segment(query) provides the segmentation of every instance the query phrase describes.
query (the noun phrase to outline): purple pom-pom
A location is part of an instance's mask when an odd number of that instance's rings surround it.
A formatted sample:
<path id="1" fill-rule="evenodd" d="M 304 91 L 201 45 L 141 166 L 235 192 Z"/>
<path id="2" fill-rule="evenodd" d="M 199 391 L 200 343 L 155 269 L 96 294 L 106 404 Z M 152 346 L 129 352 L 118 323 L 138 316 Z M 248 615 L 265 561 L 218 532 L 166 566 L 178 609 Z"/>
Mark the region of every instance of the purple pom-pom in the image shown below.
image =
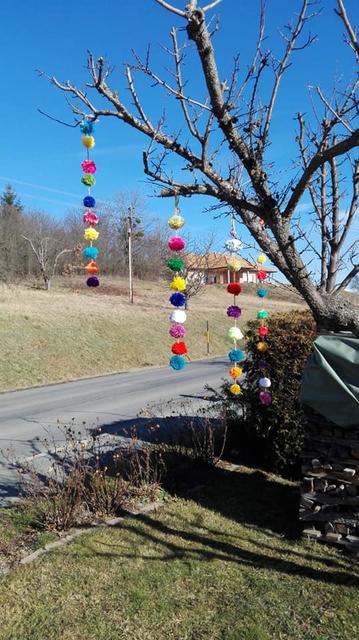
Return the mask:
<path id="1" fill-rule="evenodd" d="M 265 360 L 259 360 L 258 363 L 258 368 L 263 369 L 269 369 L 270 367 L 269 363 Z"/>
<path id="2" fill-rule="evenodd" d="M 100 283 L 99 279 L 95 276 L 92 276 L 88 278 L 86 284 L 90 287 L 98 287 Z"/>
<path id="3" fill-rule="evenodd" d="M 170 327 L 169 333 L 172 337 L 177 339 L 185 337 L 186 334 L 186 330 L 184 326 L 179 324 L 175 324 Z"/>
<path id="4" fill-rule="evenodd" d="M 227 315 L 230 317 L 239 318 L 241 314 L 241 310 L 238 306 L 234 305 L 233 306 L 229 306 L 227 309 Z"/>
<path id="5" fill-rule="evenodd" d="M 272 402 L 272 397 L 270 392 L 266 391 L 261 391 L 259 395 L 260 402 L 265 406 L 270 406 Z"/>

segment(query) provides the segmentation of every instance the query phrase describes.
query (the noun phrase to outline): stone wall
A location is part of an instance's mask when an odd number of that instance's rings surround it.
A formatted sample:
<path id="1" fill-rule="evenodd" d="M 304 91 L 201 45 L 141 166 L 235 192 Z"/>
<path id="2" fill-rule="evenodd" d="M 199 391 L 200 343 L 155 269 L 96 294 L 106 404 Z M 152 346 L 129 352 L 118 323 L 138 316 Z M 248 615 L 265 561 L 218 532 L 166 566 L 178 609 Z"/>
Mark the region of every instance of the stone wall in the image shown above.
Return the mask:
<path id="1" fill-rule="evenodd" d="M 302 472 L 303 478 L 301 488 L 300 519 L 304 526 L 304 535 L 311 539 L 345 546 L 350 551 L 359 555 L 359 425 L 355 428 L 341 428 L 315 413 L 309 409 L 305 408 L 307 416 L 307 425 L 304 449 L 302 455 Z"/>

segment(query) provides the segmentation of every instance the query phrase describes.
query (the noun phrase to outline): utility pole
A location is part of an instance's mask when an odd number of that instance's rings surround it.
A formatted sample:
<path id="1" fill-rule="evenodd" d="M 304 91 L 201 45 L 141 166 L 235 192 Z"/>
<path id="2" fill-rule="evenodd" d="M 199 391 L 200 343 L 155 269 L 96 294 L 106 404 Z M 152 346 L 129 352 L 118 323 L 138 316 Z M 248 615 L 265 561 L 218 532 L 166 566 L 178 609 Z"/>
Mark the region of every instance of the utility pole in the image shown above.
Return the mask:
<path id="1" fill-rule="evenodd" d="M 133 223 L 132 221 L 133 207 L 129 207 L 128 210 L 128 258 L 129 280 L 129 303 L 133 305 L 133 277 L 132 256 L 132 237 Z"/>

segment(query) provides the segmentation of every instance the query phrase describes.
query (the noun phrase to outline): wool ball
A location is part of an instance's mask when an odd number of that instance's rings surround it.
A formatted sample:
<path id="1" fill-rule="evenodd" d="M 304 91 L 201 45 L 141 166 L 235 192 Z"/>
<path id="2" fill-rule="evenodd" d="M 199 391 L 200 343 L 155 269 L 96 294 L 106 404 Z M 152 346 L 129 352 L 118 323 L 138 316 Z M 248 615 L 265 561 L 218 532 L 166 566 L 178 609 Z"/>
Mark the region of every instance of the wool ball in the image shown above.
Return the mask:
<path id="1" fill-rule="evenodd" d="M 266 326 L 262 326 L 258 328 L 258 333 L 260 337 L 264 337 L 268 335 L 269 331 L 268 327 Z"/>
<path id="2" fill-rule="evenodd" d="M 89 149 L 94 147 L 95 145 L 95 140 L 93 136 L 89 135 L 84 135 L 82 138 L 82 143 L 84 147 Z"/>
<path id="3" fill-rule="evenodd" d="M 96 202 L 94 197 L 90 196 L 85 196 L 83 200 L 83 205 L 88 208 L 92 208 L 96 206 Z"/>
<path id="4" fill-rule="evenodd" d="M 96 259 L 99 253 L 99 251 L 97 247 L 85 247 L 83 251 L 83 256 L 86 258 L 92 259 Z"/>
<path id="5" fill-rule="evenodd" d="M 169 300 L 172 305 L 176 307 L 180 307 L 185 305 L 186 301 L 186 299 L 184 295 L 180 293 L 174 293 L 170 296 Z"/>
<path id="6" fill-rule="evenodd" d="M 94 226 L 98 224 L 99 223 L 99 219 L 97 215 L 94 213 L 90 211 L 87 211 L 83 216 L 83 222 L 88 225 Z"/>
<path id="7" fill-rule="evenodd" d="M 94 131 L 94 125 L 92 121 L 86 120 L 80 124 L 80 131 L 85 135 L 91 135 Z"/>
<path id="8" fill-rule="evenodd" d="M 81 177 L 81 182 L 86 186 L 91 187 L 95 185 L 96 183 L 95 177 L 93 175 L 86 173 Z"/>
<path id="9" fill-rule="evenodd" d="M 91 227 L 84 230 L 84 238 L 87 240 L 93 241 L 98 239 L 99 235 L 99 232 L 95 229 Z"/>
<path id="10" fill-rule="evenodd" d="M 171 270 L 175 272 L 181 272 L 183 268 L 183 262 L 181 259 L 177 258 L 174 258 L 167 261 L 167 267 Z"/>
<path id="11" fill-rule="evenodd" d="M 240 294 L 241 290 L 241 285 L 238 283 L 233 282 L 228 284 L 227 289 L 228 293 L 232 294 L 235 296 Z"/>
<path id="12" fill-rule="evenodd" d="M 259 398 L 261 403 L 265 406 L 270 406 L 272 402 L 272 397 L 270 393 L 266 391 L 261 391 L 259 394 Z"/>
<path id="13" fill-rule="evenodd" d="M 181 324 L 185 323 L 187 318 L 186 313 L 184 310 L 177 309 L 175 310 L 174 310 L 170 313 L 169 318 L 170 322 L 175 323 Z"/>
<path id="14" fill-rule="evenodd" d="M 229 371 L 229 376 L 235 379 L 239 378 L 242 374 L 242 368 L 238 367 L 232 367 Z"/>
<path id="15" fill-rule="evenodd" d="M 241 362 L 246 359 L 246 355 L 242 350 L 238 349 L 232 349 L 228 354 L 229 360 L 234 363 Z"/>
<path id="16" fill-rule="evenodd" d="M 243 244 L 238 238 L 230 238 L 225 242 L 224 247 L 227 252 L 232 253 L 239 253 L 242 248 Z"/>
<path id="17" fill-rule="evenodd" d="M 92 276 L 88 278 L 86 284 L 87 282 L 87 286 L 92 287 L 98 287 L 100 283 L 98 278 L 96 276 Z"/>
<path id="18" fill-rule="evenodd" d="M 235 258 L 229 258 L 227 261 L 227 265 L 229 270 L 233 272 L 236 272 L 240 270 L 241 268 L 241 262 L 239 259 Z"/>
<path id="19" fill-rule="evenodd" d="M 180 251 L 185 248 L 185 241 L 181 238 L 176 236 L 176 237 L 171 238 L 168 243 L 170 250 L 175 251 L 175 252 Z"/>
<path id="20" fill-rule="evenodd" d="M 266 256 L 262 254 L 260 254 L 257 258 L 257 262 L 260 264 L 264 264 L 266 261 Z"/>
<path id="21" fill-rule="evenodd" d="M 259 342 L 258 342 L 256 346 L 258 351 L 262 352 L 266 352 L 268 349 L 268 344 L 265 342 L 261 341 Z"/>
<path id="22" fill-rule="evenodd" d="M 170 336 L 177 339 L 185 337 L 186 333 L 186 331 L 185 327 L 179 324 L 175 324 L 170 327 L 170 328 L 169 332 Z"/>
<path id="23" fill-rule="evenodd" d="M 168 221 L 168 226 L 172 229 L 176 230 L 181 228 L 185 223 L 185 219 L 181 216 L 177 214 L 174 214 Z"/>
<path id="24" fill-rule="evenodd" d="M 186 288 L 186 282 L 184 278 L 180 276 L 175 276 L 170 284 L 170 289 L 174 290 L 175 291 L 184 291 Z"/>
<path id="25" fill-rule="evenodd" d="M 238 341 L 236 340 L 240 340 L 243 338 L 243 334 L 239 327 L 232 326 L 228 331 L 228 337 L 233 340 Z"/>
<path id="26" fill-rule="evenodd" d="M 229 387 L 229 389 L 230 393 L 234 395 L 239 395 L 241 392 L 241 388 L 239 384 L 235 383 Z"/>
<path id="27" fill-rule="evenodd" d="M 227 307 L 227 315 L 230 317 L 239 318 L 241 314 L 241 310 L 238 306 L 234 305 Z"/>
<path id="28" fill-rule="evenodd" d="M 81 169 L 82 169 L 84 173 L 91 174 L 97 173 L 96 172 L 96 165 L 94 161 L 92 160 L 84 160 L 81 164 Z"/>
<path id="29" fill-rule="evenodd" d="M 172 353 L 176 354 L 177 355 L 183 355 L 187 353 L 187 347 L 185 342 L 177 342 L 173 344 L 171 348 Z"/>
<path id="30" fill-rule="evenodd" d="M 269 314 L 268 310 L 262 309 L 258 311 L 257 316 L 258 319 L 264 319 L 268 318 Z"/>
<path id="31" fill-rule="evenodd" d="M 263 298 L 267 296 L 268 294 L 268 290 L 264 288 L 259 288 L 257 291 L 257 295 L 261 298 Z"/>
<path id="32" fill-rule="evenodd" d="M 99 270 L 97 263 L 93 260 L 89 263 L 89 264 L 85 266 L 85 271 L 90 274 L 97 274 Z"/>
<path id="33" fill-rule="evenodd" d="M 267 272 L 261 270 L 257 272 L 257 277 L 260 281 L 264 281 L 268 276 Z"/>
<path id="34" fill-rule="evenodd" d="M 259 379 L 258 383 L 260 387 L 266 388 L 270 388 L 271 386 L 271 380 L 267 377 L 263 377 Z"/>
<path id="35" fill-rule="evenodd" d="M 169 364 L 174 370 L 178 371 L 184 369 L 186 366 L 186 361 L 184 357 L 177 355 L 173 356 L 172 356 L 169 362 Z"/>

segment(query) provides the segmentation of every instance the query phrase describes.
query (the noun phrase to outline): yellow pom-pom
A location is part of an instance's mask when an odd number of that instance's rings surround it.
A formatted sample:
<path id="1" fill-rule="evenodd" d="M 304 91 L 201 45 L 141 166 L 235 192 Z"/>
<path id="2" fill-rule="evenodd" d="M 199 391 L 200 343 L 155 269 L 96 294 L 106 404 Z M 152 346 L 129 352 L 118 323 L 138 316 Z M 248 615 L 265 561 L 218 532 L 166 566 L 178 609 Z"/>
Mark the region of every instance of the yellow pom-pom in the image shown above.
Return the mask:
<path id="1" fill-rule="evenodd" d="M 257 258 L 257 262 L 260 264 L 264 264 L 266 261 L 266 256 L 262 254 L 260 254 Z"/>
<path id="2" fill-rule="evenodd" d="M 82 137 L 82 142 L 83 146 L 89 149 L 94 147 L 95 145 L 95 140 L 93 136 L 90 136 L 86 135 Z"/>
<path id="3" fill-rule="evenodd" d="M 241 262 L 239 259 L 235 258 L 229 258 L 227 261 L 227 265 L 229 270 L 235 272 L 239 271 L 241 268 Z"/>
<path id="4" fill-rule="evenodd" d="M 239 378 L 242 374 L 242 368 L 238 367 L 232 367 L 229 372 L 229 376 L 235 379 Z"/>
<path id="5" fill-rule="evenodd" d="M 259 341 L 261 342 L 258 342 L 256 346 L 257 346 L 257 350 L 261 352 L 266 352 L 268 349 L 268 344 L 265 342 Z"/>
<path id="6" fill-rule="evenodd" d="M 239 384 L 235 383 L 231 385 L 229 389 L 230 393 L 231 393 L 234 395 L 239 395 L 241 392 L 241 388 Z"/>
<path id="7" fill-rule="evenodd" d="M 168 220 L 168 224 L 170 228 L 176 230 L 181 228 L 185 223 L 185 219 L 181 216 L 177 214 L 175 214 Z"/>
<path id="8" fill-rule="evenodd" d="M 177 277 L 174 277 L 170 285 L 170 289 L 181 292 L 185 290 L 186 288 L 186 282 L 184 278 L 180 276 L 175 276 Z"/>
<path id="9" fill-rule="evenodd" d="M 99 232 L 95 229 L 91 227 L 84 230 L 84 238 L 87 240 L 92 241 L 97 240 L 99 236 Z"/>

